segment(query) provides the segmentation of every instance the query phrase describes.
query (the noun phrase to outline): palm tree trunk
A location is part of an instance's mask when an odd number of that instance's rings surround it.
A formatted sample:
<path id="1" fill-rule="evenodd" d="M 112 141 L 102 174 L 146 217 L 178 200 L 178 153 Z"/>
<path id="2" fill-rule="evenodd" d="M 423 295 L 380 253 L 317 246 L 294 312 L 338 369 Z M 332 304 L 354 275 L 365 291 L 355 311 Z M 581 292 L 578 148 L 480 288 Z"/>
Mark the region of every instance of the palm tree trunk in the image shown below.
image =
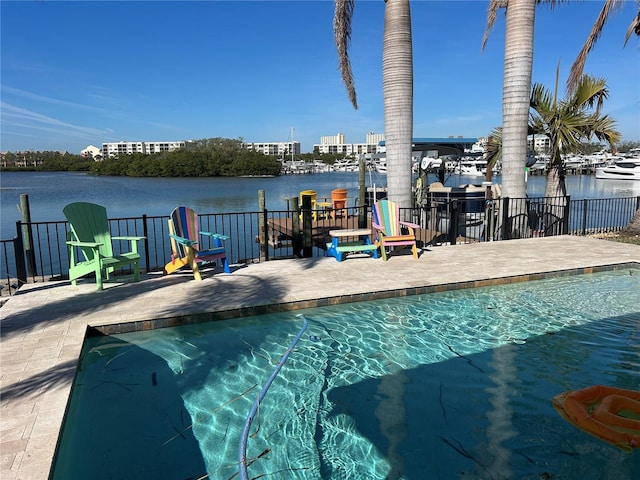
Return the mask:
<path id="1" fill-rule="evenodd" d="M 547 179 L 545 191 L 545 196 L 547 199 L 543 214 L 544 232 L 545 236 L 555 235 L 559 235 L 563 233 L 564 220 L 567 202 L 566 195 L 565 174 L 563 164 L 556 164 L 550 165 L 547 175 Z"/>
<path id="2" fill-rule="evenodd" d="M 413 202 L 412 183 L 413 90 L 413 68 L 411 22 L 409 0 L 387 0 L 385 11 L 383 49 L 383 88 L 386 155 L 388 169 L 387 176 L 388 198 L 404 208 L 411 207 Z"/>
<path id="3" fill-rule="evenodd" d="M 506 10 L 506 26 L 502 108 L 502 196 L 508 198 L 526 198 L 525 172 L 527 151 L 527 141 L 533 56 L 533 47 L 536 0 L 509 0 Z M 527 236 L 526 227 L 527 222 L 517 221 L 521 202 L 509 202 L 508 238 L 519 238 Z M 499 232 L 503 230 L 501 216 L 498 227 Z"/>
<path id="4" fill-rule="evenodd" d="M 536 0 L 509 0 L 506 16 L 506 27 L 502 109 L 503 120 L 502 143 L 502 189 L 504 197 L 515 198 L 522 198 L 526 197 L 525 171 L 527 152 L 527 133 L 531 87 L 535 10 Z"/>

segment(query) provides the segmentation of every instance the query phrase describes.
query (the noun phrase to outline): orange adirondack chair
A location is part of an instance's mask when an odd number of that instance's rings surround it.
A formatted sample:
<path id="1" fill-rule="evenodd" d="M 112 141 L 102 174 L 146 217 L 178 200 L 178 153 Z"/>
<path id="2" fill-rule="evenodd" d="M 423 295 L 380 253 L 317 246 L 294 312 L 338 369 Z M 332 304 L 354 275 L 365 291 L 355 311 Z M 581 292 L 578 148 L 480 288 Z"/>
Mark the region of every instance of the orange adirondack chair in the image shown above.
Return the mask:
<path id="1" fill-rule="evenodd" d="M 335 189 L 331 191 L 332 208 L 331 213 L 331 217 L 334 218 L 338 216 L 342 217 L 347 215 L 347 189 L 339 188 L 341 189 Z"/>
<path id="2" fill-rule="evenodd" d="M 377 237 L 376 241 L 380 248 L 383 260 L 387 262 L 387 256 L 386 247 L 404 247 L 411 246 L 413 257 L 418 260 L 418 255 L 416 243 L 415 230 L 419 228 L 419 225 L 399 220 L 399 207 L 392 201 L 386 199 L 375 202 L 373 213 L 372 225 L 374 233 Z"/>
<path id="3" fill-rule="evenodd" d="M 202 280 L 198 265 L 211 263 L 217 260 L 221 261 L 225 274 L 230 272 L 223 241 L 230 238 L 225 235 L 198 230 L 198 215 L 189 207 L 180 206 L 174 209 L 171 214 L 168 224 L 172 248 L 171 261 L 165 265 L 163 272 L 166 275 L 174 272 L 187 265 L 191 267 L 194 277 L 198 281 Z M 205 250 L 199 250 L 199 235 L 211 237 L 215 246 L 211 249 Z"/>

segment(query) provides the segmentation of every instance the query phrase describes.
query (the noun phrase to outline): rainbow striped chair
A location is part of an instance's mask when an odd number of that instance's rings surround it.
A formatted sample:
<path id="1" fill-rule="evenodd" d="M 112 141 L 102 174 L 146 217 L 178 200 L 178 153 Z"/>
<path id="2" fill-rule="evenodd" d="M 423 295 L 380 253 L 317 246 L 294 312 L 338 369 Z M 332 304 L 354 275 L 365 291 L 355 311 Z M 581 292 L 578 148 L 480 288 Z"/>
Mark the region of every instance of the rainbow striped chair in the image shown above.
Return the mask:
<path id="1" fill-rule="evenodd" d="M 383 260 L 387 262 L 387 256 L 386 247 L 402 247 L 411 246 L 413 257 L 418 260 L 418 255 L 416 243 L 415 230 L 419 228 L 419 225 L 399 220 L 399 207 L 392 201 L 384 199 L 375 203 L 373 211 L 372 225 L 374 234 L 377 238 L 376 243 L 380 248 Z"/>
<path id="2" fill-rule="evenodd" d="M 165 265 L 163 272 L 166 275 L 174 272 L 187 265 L 191 267 L 195 280 L 202 280 L 198 265 L 211 263 L 220 260 L 225 274 L 230 272 L 223 241 L 230 238 L 225 235 L 198 230 L 198 215 L 190 208 L 182 206 L 174 209 L 168 221 L 172 250 L 171 261 Z M 213 241 L 213 248 L 205 250 L 199 250 L 199 235 L 208 237 Z"/>

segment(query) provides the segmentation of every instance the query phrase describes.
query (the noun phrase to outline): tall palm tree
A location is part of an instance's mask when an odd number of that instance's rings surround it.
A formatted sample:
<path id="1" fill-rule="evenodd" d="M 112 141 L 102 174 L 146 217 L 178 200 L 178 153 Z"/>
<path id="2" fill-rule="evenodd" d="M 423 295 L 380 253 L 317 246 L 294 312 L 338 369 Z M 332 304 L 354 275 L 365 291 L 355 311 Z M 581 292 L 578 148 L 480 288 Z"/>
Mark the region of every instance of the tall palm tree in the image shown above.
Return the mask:
<path id="1" fill-rule="evenodd" d="M 502 106 L 502 192 L 505 197 L 522 198 L 526 196 L 525 170 L 527 155 L 527 131 L 533 58 L 533 46 L 536 3 L 541 0 L 490 0 L 487 23 L 482 45 L 484 49 L 499 8 L 506 8 L 506 27 Z M 555 0 L 548 0 L 553 4 Z"/>
<path id="2" fill-rule="evenodd" d="M 402 207 L 411 207 L 413 202 L 411 175 L 412 158 L 413 114 L 413 67 L 411 21 L 409 0 L 385 0 L 385 8 L 382 67 L 386 155 L 388 168 L 387 175 L 388 198 Z M 357 109 L 357 99 L 348 52 L 351 35 L 351 22 L 355 0 L 335 0 L 334 25 L 334 36 L 339 58 L 339 63 L 344 83 L 353 106 Z"/>

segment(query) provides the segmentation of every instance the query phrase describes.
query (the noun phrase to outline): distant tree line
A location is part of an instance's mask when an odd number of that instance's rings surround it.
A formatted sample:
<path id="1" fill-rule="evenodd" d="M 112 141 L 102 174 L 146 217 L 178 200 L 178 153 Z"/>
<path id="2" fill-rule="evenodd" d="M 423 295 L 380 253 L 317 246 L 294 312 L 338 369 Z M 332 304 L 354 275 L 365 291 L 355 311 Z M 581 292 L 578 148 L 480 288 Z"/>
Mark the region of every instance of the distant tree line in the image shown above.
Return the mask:
<path id="1" fill-rule="evenodd" d="M 250 151 L 243 148 L 241 139 L 236 140 L 220 138 L 211 138 L 188 142 L 184 149 L 150 154 L 137 153 L 108 158 L 97 161 L 90 157 L 57 152 L 36 152 L 32 151 L 3 154 L 0 169 L 4 171 L 18 170 L 23 171 L 85 171 L 97 175 L 148 177 L 200 177 L 235 176 L 280 175 L 281 163 L 273 156 L 268 156 L 256 151 Z"/>
<path id="2" fill-rule="evenodd" d="M 149 154 L 137 153 L 110 158 L 106 158 L 92 165 L 91 172 L 100 175 L 146 177 L 202 177 L 237 176 L 280 175 L 281 166 L 276 157 L 265 155 L 259 152 L 246 150 L 242 146 L 242 141 L 218 138 L 214 138 L 188 142 L 185 148 L 179 150 Z"/>
<path id="3" fill-rule="evenodd" d="M 48 151 L 27 151 L 23 152 L 6 152 L 1 155 L 0 167 L 0 171 L 89 171 L 95 162 L 92 158 L 66 152 Z"/>

